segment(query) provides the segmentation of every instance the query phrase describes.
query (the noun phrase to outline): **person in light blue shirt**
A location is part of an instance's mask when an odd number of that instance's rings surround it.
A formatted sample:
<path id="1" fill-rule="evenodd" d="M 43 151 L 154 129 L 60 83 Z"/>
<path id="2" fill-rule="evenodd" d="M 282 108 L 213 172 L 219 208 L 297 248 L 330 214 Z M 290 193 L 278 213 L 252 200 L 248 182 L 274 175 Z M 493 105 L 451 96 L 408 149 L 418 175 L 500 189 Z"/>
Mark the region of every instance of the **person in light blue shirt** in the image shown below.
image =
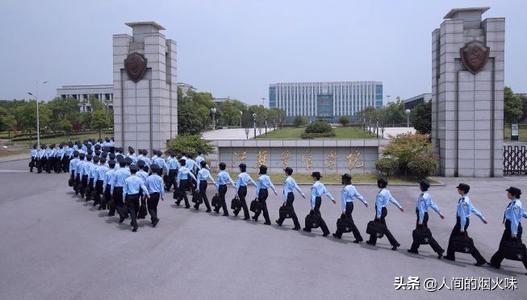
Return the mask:
<path id="1" fill-rule="evenodd" d="M 176 182 L 176 177 L 178 172 L 179 164 L 179 163 L 173 152 L 169 152 L 169 157 L 167 160 L 168 174 L 167 191 L 169 191 L 170 190 L 173 185 L 175 190 L 177 185 Z"/>
<path id="2" fill-rule="evenodd" d="M 147 189 L 143 180 L 135 174 L 138 172 L 138 166 L 134 165 L 130 165 L 130 171 L 131 175 L 125 179 L 125 182 L 123 190 L 123 194 L 125 199 L 125 203 L 127 210 L 127 212 L 131 219 L 131 223 L 130 223 L 133 232 L 136 232 L 138 228 L 137 219 L 139 208 L 139 204 L 141 195 L 145 195 L 148 200 L 149 196 L 149 193 Z"/>
<path id="3" fill-rule="evenodd" d="M 284 171 L 286 178 L 283 185 L 283 196 L 284 201 L 283 206 L 287 208 L 289 211 L 294 224 L 293 230 L 298 230 L 301 228 L 293 205 L 294 199 L 294 190 L 298 191 L 305 200 L 305 195 L 298 185 L 295 180 L 292 176 L 294 170 L 290 167 L 285 167 Z M 279 214 L 279 219 L 275 222 L 281 227 L 285 219 L 285 216 Z"/>
<path id="4" fill-rule="evenodd" d="M 109 169 L 106 165 L 106 160 L 104 157 L 99 159 L 99 164 L 96 169 L 97 176 L 96 177 L 94 194 L 94 198 L 95 202 L 94 205 L 99 205 L 98 210 L 102 210 L 103 208 L 103 199 L 104 198 L 100 197 L 104 195 L 104 181 L 106 174 L 106 173 Z"/>
<path id="5" fill-rule="evenodd" d="M 38 156 L 37 144 L 34 144 L 31 151 L 30 163 L 29 164 L 30 172 L 33 172 L 33 168 L 36 167 Z"/>
<path id="6" fill-rule="evenodd" d="M 88 154 L 85 161 L 84 160 L 82 164 L 80 164 L 81 186 L 80 193 L 81 194 L 81 198 L 85 198 L 87 191 L 89 180 L 90 173 L 90 169 L 92 164 L 92 155 Z"/>
<path id="7" fill-rule="evenodd" d="M 377 180 L 378 189 L 380 189 L 376 197 L 375 208 L 376 213 L 374 221 L 382 223 L 384 226 L 384 231 L 383 233 L 387 238 L 392 246 L 392 250 L 396 250 L 400 245 L 392 234 L 387 227 L 385 219 L 388 213 L 387 209 L 387 205 L 391 203 L 398 207 L 401 212 L 404 212 L 404 210 L 397 200 L 395 199 L 387 188 L 388 182 L 385 178 L 381 178 Z M 377 238 L 377 234 L 371 234 L 367 244 L 376 245 Z"/>
<path id="8" fill-rule="evenodd" d="M 206 160 L 203 158 L 205 157 L 203 157 L 201 152 L 198 152 L 198 153 L 195 159 L 196 164 L 198 168 L 201 168 L 201 162 Z"/>
<path id="9" fill-rule="evenodd" d="M 522 202 L 520 201 L 521 193 L 521 189 L 514 187 L 509 187 L 507 190 L 507 198 L 509 202 L 505 209 L 503 219 L 503 223 L 505 227 L 503 234 L 500 241 L 498 250 L 492 257 L 489 264 L 495 268 L 499 269 L 501 267 L 501 263 L 505 257 L 504 253 L 506 244 L 522 243 L 522 233 L 521 218 L 526 215 L 525 210 L 522 206 Z M 523 265 L 527 270 L 527 256 L 523 255 L 522 260 Z"/>
<path id="10" fill-rule="evenodd" d="M 112 184 L 111 183 L 112 190 L 112 194 L 115 205 L 115 210 L 110 209 L 110 216 L 114 215 L 116 209 L 120 217 L 119 223 L 122 223 L 126 217 L 127 214 L 124 208 L 124 192 L 125 180 L 131 175 L 130 170 L 126 167 L 127 165 L 126 161 L 122 158 L 119 162 L 120 168 L 115 171 Z"/>
<path id="11" fill-rule="evenodd" d="M 150 196 L 147 202 L 147 206 L 151 219 L 152 226 L 154 227 L 158 224 L 159 220 L 157 212 L 157 207 L 160 199 L 164 202 L 164 196 L 165 192 L 163 179 L 161 178 L 162 172 L 161 168 L 156 164 L 151 164 L 151 175 L 147 177 L 145 184 L 148 190 Z"/>
<path id="12" fill-rule="evenodd" d="M 195 172 L 197 168 L 196 163 L 192 158 L 188 157 L 187 156 L 185 165 L 192 173 L 196 173 Z"/>
<path id="13" fill-rule="evenodd" d="M 257 187 L 256 183 L 246 171 L 247 166 L 243 163 L 239 164 L 240 173 L 237 177 L 235 184 L 236 191 L 239 199 L 241 203 L 241 209 L 243 209 L 244 215 L 244 220 L 249 220 L 250 218 L 249 212 L 246 201 L 247 189 L 248 184 L 251 184 Z M 233 210 L 233 214 L 237 217 L 240 211 L 240 208 Z"/>
<path id="14" fill-rule="evenodd" d="M 267 173 L 267 167 L 261 164 L 259 172 L 259 178 L 257 179 L 256 192 L 257 197 L 259 202 L 261 206 L 261 210 L 257 210 L 254 215 L 253 219 L 256 223 L 261 212 L 263 215 L 265 220 L 264 225 L 271 225 L 270 219 L 266 202 L 266 200 L 268 197 L 268 189 L 272 189 L 275 195 L 277 195 L 276 189 Z"/>
<path id="15" fill-rule="evenodd" d="M 115 168 L 116 163 L 115 160 L 110 160 L 108 163 L 108 171 L 105 172 L 103 184 L 105 188 L 104 191 L 104 204 L 101 204 L 102 208 L 104 209 L 108 208 L 111 210 L 115 211 L 115 205 L 110 205 L 112 198 L 112 186 L 114 178 Z M 111 215 L 110 213 L 107 215 Z"/>
<path id="16" fill-rule="evenodd" d="M 208 184 L 207 181 L 209 180 L 213 183 L 214 183 L 214 179 L 211 175 L 210 171 L 208 168 L 206 161 L 201 161 L 200 164 L 200 169 L 197 175 L 197 179 L 199 191 L 199 195 L 205 205 L 207 209 L 206 212 L 211 212 L 211 207 L 206 193 Z M 200 202 L 199 204 L 199 202 L 195 204 L 195 209 L 199 209 Z"/>
<path id="17" fill-rule="evenodd" d="M 430 183 L 426 180 L 421 180 L 419 184 L 421 192 L 418 197 L 416 204 L 416 213 L 417 217 L 416 226 L 416 230 L 421 230 L 428 229 L 427 223 L 429 218 L 428 211 L 430 209 L 434 210 L 440 217 L 442 220 L 444 217 L 436 203 L 432 199 L 431 195 L 428 191 L 430 187 Z M 437 254 L 439 259 L 441 259 L 444 251 L 431 234 L 428 238 L 428 243 Z M 414 238 L 411 247 L 408 251 L 410 253 L 418 254 L 418 249 L 420 245 L 419 241 Z"/>
<path id="18" fill-rule="evenodd" d="M 341 219 L 348 223 L 355 238 L 354 243 L 359 243 L 363 241 L 363 239 L 353 220 L 352 214 L 354 207 L 353 201 L 357 199 L 363 203 L 368 208 L 368 203 L 360 193 L 359 193 L 354 185 L 352 185 L 352 176 L 347 173 L 342 175 L 341 180 L 343 187 L 341 191 L 341 210 L 342 212 Z M 333 236 L 339 240 L 344 232 L 343 228 L 338 226 L 338 221 L 337 224 L 337 229 Z"/>
<path id="19" fill-rule="evenodd" d="M 176 205 L 179 206 L 181 201 L 184 200 L 185 202 L 185 206 L 187 209 L 191 207 L 187 195 L 187 191 L 189 191 L 191 184 L 191 180 L 198 181 L 194 175 L 186 166 L 186 162 L 183 158 L 179 160 L 180 167 L 179 167 L 176 180 L 177 184 L 177 191 L 174 191 L 174 196 Z"/>
<path id="20" fill-rule="evenodd" d="M 86 196 L 86 201 L 88 201 L 94 199 L 94 196 L 95 184 L 97 180 L 98 173 L 97 170 L 98 166 L 99 158 L 98 156 L 93 156 L 92 161 L 93 162 L 89 164 L 88 175 L 88 184 Z"/>
<path id="21" fill-rule="evenodd" d="M 235 184 L 226 170 L 226 165 L 224 162 L 220 162 L 219 165 L 220 172 L 217 175 L 215 183 L 218 191 L 219 205 L 216 206 L 214 210 L 217 213 L 219 213 L 221 207 L 224 212 L 224 217 L 229 215 L 227 208 L 225 197 L 227 190 L 227 184 L 232 184 L 230 185 L 235 186 Z"/>
<path id="22" fill-rule="evenodd" d="M 320 212 L 321 200 L 324 195 L 328 198 L 335 204 L 336 204 L 335 198 L 326 189 L 324 184 L 320 180 L 323 176 L 317 171 L 311 173 L 314 183 L 311 188 L 311 199 L 310 197 L 311 205 L 311 210 L 310 214 L 318 218 L 319 219 L 320 227 L 323 232 L 323 236 L 326 237 L 330 233 L 325 222 L 322 217 Z M 302 229 L 307 232 L 311 232 L 311 223 L 307 223 L 307 217 L 305 227 Z"/>
<path id="23" fill-rule="evenodd" d="M 469 218 L 471 215 L 473 213 L 481 219 L 484 224 L 488 224 L 486 220 L 479 210 L 474 207 L 467 195 L 471 187 L 468 184 L 460 183 L 457 187 L 458 192 L 461 197 L 458 201 L 456 213 L 456 223 L 452 231 L 449 239 L 449 243 L 447 249 L 447 254 L 444 258 L 448 260 L 455 261 L 454 248 L 454 236 L 464 235 L 468 236 L 467 230 L 469 225 Z M 474 245 L 471 250 L 471 254 L 476 261 L 476 266 L 480 266 L 485 265 L 486 261 Z"/>
<path id="24" fill-rule="evenodd" d="M 75 172 L 77 163 L 78 165 L 79 160 L 78 155 L 79 157 L 79 153 L 77 151 L 73 151 L 73 156 L 68 165 L 70 177 L 69 181 L 69 185 L 74 188 L 74 192 L 76 188 L 75 185 L 75 179 L 76 175 Z"/>

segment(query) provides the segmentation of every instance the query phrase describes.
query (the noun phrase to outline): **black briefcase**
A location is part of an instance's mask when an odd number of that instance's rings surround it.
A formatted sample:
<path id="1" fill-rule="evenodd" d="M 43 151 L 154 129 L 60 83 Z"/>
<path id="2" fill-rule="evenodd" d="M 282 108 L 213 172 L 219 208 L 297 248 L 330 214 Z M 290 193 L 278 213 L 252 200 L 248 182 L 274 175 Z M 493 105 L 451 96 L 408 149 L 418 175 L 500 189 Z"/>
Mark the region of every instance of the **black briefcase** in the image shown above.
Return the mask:
<path id="1" fill-rule="evenodd" d="M 503 254 L 504 258 L 512 260 L 521 261 L 525 258 L 527 254 L 527 250 L 525 244 L 518 240 L 519 241 L 507 241 L 507 240 L 502 243 Z"/>
<path id="2" fill-rule="evenodd" d="M 211 201 L 211 205 L 217 207 L 221 206 L 220 205 L 220 200 L 218 194 L 216 194 L 212 197 Z"/>
<path id="3" fill-rule="evenodd" d="M 320 227 L 320 215 L 319 215 L 312 210 L 306 217 L 305 220 L 306 227 L 307 227 L 308 223 L 311 228 L 316 228 Z"/>
<path id="4" fill-rule="evenodd" d="M 452 241 L 453 245 L 453 248 L 455 252 L 467 253 L 471 253 L 474 246 L 473 241 L 471 238 L 464 234 L 460 235 L 456 235 L 454 236 Z"/>
<path id="5" fill-rule="evenodd" d="M 367 231 L 366 229 L 367 234 L 374 235 L 376 235 L 378 239 L 379 238 L 382 238 L 386 229 L 386 226 L 383 224 L 379 222 L 377 222 L 373 220 L 374 221 L 370 221 L 367 225 Z"/>
<path id="6" fill-rule="evenodd" d="M 202 202 L 202 201 L 201 197 L 197 191 L 194 191 L 192 194 L 192 202 L 197 204 L 201 204 Z"/>
<path id="7" fill-rule="evenodd" d="M 292 211 L 291 207 L 287 206 L 288 205 L 284 205 L 279 208 L 279 217 L 282 219 L 292 218 Z"/>
<path id="8" fill-rule="evenodd" d="M 68 186 L 73 187 L 74 181 L 73 177 L 71 176 L 68 181 Z"/>
<path id="9" fill-rule="evenodd" d="M 231 209 L 234 210 L 240 210 L 242 206 L 241 204 L 241 200 L 236 196 L 231 200 Z"/>
<path id="10" fill-rule="evenodd" d="M 255 213 L 259 213 L 261 211 L 262 207 L 261 203 L 257 200 L 259 199 L 255 199 L 251 202 L 250 206 L 250 210 Z"/>
<path id="11" fill-rule="evenodd" d="M 347 233 L 352 231 L 352 222 L 349 218 L 343 217 L 342 217 L 338 219 L 336 224 L 338 229 L 343 232 Z"/>
<path id="12" fill-rule="evenodd" d="M 147 215 L 147 209 L 146 205 L 142 204 L 141 204 L 139 208 L 138 214 L 137 218 L 140 219 L 145 219 Z"/>
<path id="13" fill-rule="evenodd" d="M 420 244 L 429 244 L 430 239 L 432 235 L 430 230 L 426 227 L 423 227 L 419 226 L 418 228 L 414 229 L 412 233 L 413 239 L 419 243 Z"/>

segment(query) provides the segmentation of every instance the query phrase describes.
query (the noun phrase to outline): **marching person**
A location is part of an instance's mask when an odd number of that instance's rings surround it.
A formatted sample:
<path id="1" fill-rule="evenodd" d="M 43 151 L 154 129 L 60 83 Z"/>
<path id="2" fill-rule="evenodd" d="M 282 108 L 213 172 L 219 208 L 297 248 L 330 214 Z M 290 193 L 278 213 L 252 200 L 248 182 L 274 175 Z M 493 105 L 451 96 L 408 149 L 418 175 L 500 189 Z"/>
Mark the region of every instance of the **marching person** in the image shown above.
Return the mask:
<path id="1" fill-rule="evenodd" d="M 105 187 L 104 194 L 104 204 L 99 205 L 99 210 L 108 208 L 110 210 L 108 214 L 108 216 L 113 216 L 115 213 L 115 203 L 111 204 L 112 196 L 113 184 L 115 173 L 115 168 L 116 164 L 115 160 L 110 160 L 108 163 L 108 171 L 105 173 L 104 178 L 104 183 L 103 183 Z"/>
<path id="2" fill-rule="evenodd" d="M 257 179 L 257 183 L 256 192 L 258 200 L 261 203 L 262 209 L 254 213 L 253 219 L 256 223 L 260 214 L 262 211 L 265 221 L 264 225 L 271 225 L 271 223 L 267 207 L 266 201 L 268 197 L 268 189 L 271 188 L 276 196 L 277 194 L 275 187 L 271 181 L 270 177 L 267 174 L 267 168 L 265 165 L 261 165 L 259 169 L 259 178 Z"/>
<path id="3" fill-rule="evenodd" d="M 247 166 L 243 163 L 239 164 L 240 173 L 237 177 L 235 184 L 235 188 L 237 192 L 238 197 L 241 203 L 241 207 L 243 210 L 244 216 L 244 220 L 249 220 L 250 218 L 249 212 L 246 201 L 247 191 L 247 186 L 249 183 L 257 187 L 256 183 L 246 171 Z M 232 213 L 236 216 L 238 216 L 240 209 L 237 209 Z"/>
<path id="4" fill-rule="evenodd" d="M 87 200 L 87 190 L 91 165 L 92 155 L 88 154 L 82 164 L 80 164 L 81 170 L 80 174 L 81 176 L 81 186 L 80 190 L 81 198 L 85 198 L 86 195 L 86 198 L 86 202 Z"/>
<path id="5" fill-rule="evenodd" d="M 223 216 L 229 216 L 226 203 L 225 197 L 227 190 L 227 184 L 231 184 L 235 188 L 235 184 L 229 174 L 226 170 L 226 165 L 224 162 L 220 162 L 219 165 L 220 172 L 217 175 L 215 184 L 217 188 L 220 205 L 215 207 L 214 212 L 219 213 L 221 207 L 224 212 Z"/>
<path id="6" fill-rule="evenodd" d="M 349 220 L 351 229 L 355 239 L 353 243 L 359 243 L 363 241 L 363 239 L 352 218 L 352 214 L 354 207 L 353 199 L 358 199 L 368 208 L 368 203 L 352 184 L 352 176 L 346 173 L 341 176 L 341 181 L 344 186 L 341 192 L 341 204 L 342 216 Z M 334 238 L 340 239 L 343 233 L 339 227 L 333 235 Z"/>
<path id="7" fill-rule="evenodd" d="M 286 167 L 284 170 L 286 177 L 283 186 L 283 191 L 284 201 L 283 206 L 287 206 L 289 208 L 294 225 L 293 230 L 299 230 L 301 227 L 294 209 L 293 203 L 294 201 L 294 190 L 296 189 L 301 195 L 305 199 L 305 195 L 298 185 L 295 180 L 292 176 L 294 170 L 290 167 Z M 284 219 L 281 217 L 275 222 L 280 226 L 282 226 Z"/>
<path id="8" fill-rule="evenodd" d="M 109 169 L 106 165 L 106 160 L 104 157 L 99 159 L 99 165 L 96 169 L 95 189 L 94 190 L 94 205 L 99 205 L 99 210 L 101 210 L 104 205 L 103 204 L 104 199 L 101 199 L 101 195 L 103 195 L 104 191 L 104 178 L 106 174 L 106 173 Z"/>
<path id="9" fill-rule="evenodd" d="M 456 213 L 456 223 L 452 231 L 449 239 L 449 243 L 447 249 L 447 254 L 444 258 L 448 260 L 455 261 L 455 254 L 454 250 L 453 239 L 455 235 L 464 235 L 469 236 L 467 231 L 469 224 L 469 217 L 473 214 L 480 218 L 483 223 L 486 224 L 488 223 L 480 211 L 475 208 L 467 195 L 471 187 L 467 184 L 461 183 L 457 187 L 457 191 L 461 197 L 458 201 Z M 476 260 L 476 266 L 480 266 L 485 265 L 486 261 L 481 255 L 474 245 L 471 250 L 471 254 Z"/>
<path id="10" fill-rule="evenodd" d="M 416 230 L 422 228 L 428 228 L 427 224 L 429 217 L 428 210 L 431 209 L 435 211 L 439 215 L 441 219 L 444 219 L 444 216 L 437 205 L 432 199 L 431 195 L 428 191 L 430 187 L 430 183 L 426 180 L 421 180 L 419 184 L 421 192 L 417 199 L 416 206 L 416 213 L 417 217 L 416 226 Z M 439 259 L 441 259 L 444 251 L 431 234 L 428 238 L 429 240 L 429 244 L 432 248 L 437 254 Z M 409 254 L 410 253 L 418 254 L 418 250 L 420 243 L 414 239 L 410 249 L 408 249 Z"/>
<path id="11" fill-rule="evenodd" d="M 168 173 L 168 178 L 167 191 L 169 191 L 172 185 L 173 187 L 174 185 L 174 191 L 177 187 L 176 186 L 176 179 L 178 171 L 179 166 L 179 162 L 172 151 L 169 153 L 169 157 L 167 161 Z"/>
<path id="12" fill-rule="evenodd" d="M 200 170 L 197 175 L 198 186 L 199 190 L 199 194 L 201 198 L 207 209 L 206 212 L 211 212 L 211 206 L 210 206 L 206 192 L 208 185 L 206 181 L 210 179 L 212 183 L 214 183 L 214 179 L 211 175 L 207 165 L 206 161 L 202 160 L 200 163 Z M 194 207 L 197 211 L 199 208 L 199 203 L 196 203 Z"/>
<path id="13" fill-rule="evenodd" d="M 525 216 L 525 211 L 520 200 L 521 190 L 515 187 L 509 187 L 506 191 L 508 200 L 510 201 L 504 211 L 503 223 L 505 227 L 503 234 L 501 238 L 498 250 L 492 257 L 489 264 L 495 268 L 499 269 L 504 258 L 504 252 L 503 245 L 505 241 L 522 243 L 522 233 L 521 218 Z M 521 259 L 526 269 L 527 267 L 527 257 L 524 255 Z"/>
<path id="14" fill-rule="evenodd" d="M 79 152 L 79 159 L 75 165 L 74 163 L 75 173 L 75 178 L 74 185 L 75 195 L 77 195 L 81 192 L 82 184 L 82 174 L 84 166 L 83 166 L 85 162 L 85 154 L 81 152 L 80 154 Z"/>
<path id="15" fill-rule="evenodd" d="M 33 172 L 33 168 L 36 167 L 37 163 L 38 155 L 37 144 L 35 144 L 32 146 L 31 155 L 31 159 L 29 164 L 30 172 Z"/>
<path id="16" fill-rule="evenodd" d="M 125 184 L 125 180 L 131 175 L 129 169 L 125 166 L 128 166 L 124 158 L 119 161 L 119 168 L 114 173 L 113 181 L 111 185 L 112 187 L 112 194 L 115 208 L 111 207 L 109 216 L 114 216 L 116 209 L 120 217 L 119 223 L 122 223 L 126 217 L 124 200 L 123 192 Z"/>
<path id="17" fill-rule="evenodd" d="M 47 148 L 45 144 L 43 144 L 40 146 L 40 150 L 38 152 L 38 164 L 37 171 L 38 173 L 42 173 L 43 170 L 45 170 L 47 164 L 46 149 Z"/>
<path id="18" fill-rule="evenodd" d="M 185 208 L 190 208 L 190 204 L 187 196 L 187 192 L 190 188 L 191 182 L 190 180 L 192 179 L 197 182 L 197 180 L 193 173 L 186 167 L 186 159 L 180 159 L 179 162 L 180 166 L 178 170 L 177 179 L 177 186 L 179 191 L 179 195 L 177 196 L 176 205 L 179 206 L 182 199 L 185 201 Z"/>
<path id="19" fill-rule="evenodd" d="M 206 160 L 204 158 L 204 156 L 203 158 L 201 151 L 200 153 L 198 150 L 197 155 L 195 159 L 196 165 L 199 167 L 197 168 L 201 168 L 201 162 Z"/>
<path id="20" fill-rule="evenodd" d="M 86 194 L 86 201 L 88 201 L 94 199 L 95 193 L 94 194 L 95 187 L 95 183 L 97 179 L 98 174 L 97 170 L 98 166 L 99 158 L 98 156 L 93 156 L 92 161 L 93 162 L 89 164 L 88 175 L 88 188 Z"/>
<path id="21" fill-rule="evenodd" d="M 70 160 L 69 165 L 69 169 L 70 179 L 74 192 L 76 189 L 75 179 L 76 177 L 76 167 L 79 162 L 79 155 L 78 151 L 75 150 L 73 153 L 73 158 Z"/>
<path id="22" fill-rule="evenodd" d="M 382 223 L 385 227 L 383 234 L 387 237 L 389 241 L 392 246 L 392 250 L 396 250 L 400 245 L 388 229 L 386 223 L 385 219 L 388 212 L 386 207 L 390 202 L 399 208 L 400 212 L 404 212 L 404 210 L 400 204 L 392 195 L 388 189 L 386 188 L 388 184 L 387 180 L 381 178 L 377 180 L 378 189 L 380 189 L 376 197 L 375 210 L 376 210 L 375 221 Z M 377 235 L 375 234 L 371 234 L 367 244 L 376 245 Z"/>
<path id="23" fill-rule="evenodd" d="M 165 193 L 164 184 L 162 177 L 162 169 L 156 164 L 151 164 L 151 175 L 147 177 L 145 185 L 146 185 L 148 191 L 149 197 L 147 200 L 147 206 L 151 219 L 151 223 L 154 228 L 159 222 L 159 218 L 157 214 L 157 208 L 160 198 L 163 202 Z"/>
<path id="24" fill-rule="evenodd" d="M 138 168 L 135 164 L 130 166 L 130 176 L 126 178 L 123 190 L 123 194 L 127 210 L 127 214 L 130 216 L 131 220 L 130 226 L 132 227 L 132 232 L 136 232 L 138 228 L 137 217 L 139 209 L 139 203 L 141 195 L 145 195 L 148 200 L 149 194 L 147 189 L 142 179 L 135 174 L 138 172 Z"/>
<path id="25" fill-rule="evenodd" d="M 320 172 L 316 171 L 311 173 L 314 183 L 311 188 L 311 208 L 312 212 L 318 216 L 320 221 L 320 227 L 323 232 L 323 236 L 326 237 L 330 233 L 325 222 L 322 217 L 320 211 L 322 196 L 324 195 L 330 199 L 335 205 L 336 203 L 335 198 L 327 191 L 324 184 L 320 180 L 322 177 Z M 302 231 L 311 232 L 311 224 L 306 223 Z"/>

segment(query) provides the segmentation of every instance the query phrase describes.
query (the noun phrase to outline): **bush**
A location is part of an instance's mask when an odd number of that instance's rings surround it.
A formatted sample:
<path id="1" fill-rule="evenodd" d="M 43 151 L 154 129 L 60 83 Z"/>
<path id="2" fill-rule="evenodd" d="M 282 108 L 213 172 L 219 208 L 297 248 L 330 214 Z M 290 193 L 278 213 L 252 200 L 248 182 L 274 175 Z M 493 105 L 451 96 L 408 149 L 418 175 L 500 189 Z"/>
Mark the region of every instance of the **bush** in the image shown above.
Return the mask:
<path id="1" fill-rule="evenodd" d="M 341 116 L 339 119 L 339 123 L 344 127 L 348 125 L 350 123 L 350 119 L 346 116 Z"/>
<path id="2" fill-rule="evenodd" d="M 424 179 L 429 176 L 435 174 L 437 166 L 436 161 L 436 160 L 430 157 L 425 157 L 421 158 L 417 158 L 416 160 L 411 161 L 408 165 L 408 169 L 410 173 L 419 179 L 419 180 Z"/>
<path id="3" fill-rule="evenodd" d="M 293 121 L 293 125 L 296 127 L 302 127 L 306 125 L 307 124 L 307 120 L 306 118 L 301 116 L 296 116 Z"/>
<path id="4" fill-rule="evenodd" d="M 330 124 L 324 121 L 319 120 L 314 122 L 313 122 L 306 127 L 305 132 L 308 133 L 329 133 L 333 131 L 333 130 Z"/>
<path id="5" fill-rule="evenodd" d="M 397 171 L 398 163 L 396 159 L 391 158 L 387 157 L 383 157 L 376 162 L 376 169 L 382 174 L 386 176 L 390 176 L 396 173 Z"/>
<path id="6" fill-rule="evenodd" d="M 212 152 L 213 148 L 206 140 L 202 139 L 200 135 L 178 135 L 176 138 L 172 139 L 167 142 L 167 151 L 173 151 L 176 155 L 180 155 L 185 154 L 192 156 L 196 156 L 200 152 L 203 154 L 207 154 Z"/>

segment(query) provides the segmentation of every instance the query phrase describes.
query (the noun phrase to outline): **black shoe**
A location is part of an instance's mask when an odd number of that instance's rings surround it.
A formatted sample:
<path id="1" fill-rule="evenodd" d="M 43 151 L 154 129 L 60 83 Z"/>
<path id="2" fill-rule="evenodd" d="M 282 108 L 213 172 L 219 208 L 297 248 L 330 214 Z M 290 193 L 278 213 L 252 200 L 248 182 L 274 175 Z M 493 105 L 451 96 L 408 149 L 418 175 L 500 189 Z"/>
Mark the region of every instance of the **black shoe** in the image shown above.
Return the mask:
<path id="1" fill-rule="evenodd" d="M 175 201 L 175 204 L 178 206 L 180 206 L 180 202 L 179 201 Z"/>
<path id="2" fill-rule="evenodd" d="M 229 214 L 228 213 L 224 213 L 223 216 L 229 216 Z"/>
<path id="3" fill-rule="evenodd" d="M 282 226 L 282 222 L 281 224 L 278 220 L 275 220 L 276 224 L 278 224 L 278 226 Z"/>
<path id="4" fill-rule="evenodd" d="M 358 244 L 362 242 L 364 240 L 355 240 L 352 242 Z"/>
<path id="5" fill-rule="evenodd" d="M 447 260 L 454 261 L 455 261 L 455 258 L 451 256 L 446 255 L 448 256 L 444 256 L 443 258 Z"/>
<path id="6" fill-rule="evenodd" d="M 138 228 L 136 227 L 135 226 L 132 230 L 132 232 L 137 232 Z"/>
<path id="7" fill-rule="evenodd" d="M 408 249 L 407 252 L 415 254 L 419 254 L 417 250 Z"/>
<path id="8" fill-rule="evenodd" d="M 266 222 L 263 224 L 267 225 L 271 225 L 271 222 Z"/>
<path id="9" fill-rule="evenodd" d="M 256 223 L 258 220 L 258 218 L 256 217 L 252 217 L 252 218 Z"/>
<path id="10" fill-rule="evenodd" d="M 185 208 L 188 209 L 190 208 L 190 205 L 186 205 Z"/>
<path id="11" fill-rule="evenodd" d="M 297 231 L 301 229 L 300 227 L 295 227 L 291 229 Z"/>
<path id="12" fill-rule="evenodd" d="M 213 210 L 210 209 L 207 209 L 206 212 L 209 213 Z"/>
<path id="13" fill-rule="evenodd" d="M 482 266 L 487 263 L 485 260 L 483 260 L 478 262 L 477 262 L 473 265 L 478 266 Z"/>
<path id="14" fill-rule="evenodd" d="M 323 233 L 323 237 L 327 237 L 329 235 L 329 231 L 328 233 Z"/>
<path id="15" fill-rule="evenodd" d="M 155 219 L 152 223 L 152 226 L 155 227 L 156 227 L 156 226 L 159 222 L 159 218 Z"/>
<path id="16" fill-rule="evenodd" d="M 334 233 L 332 236 L 337 239 L 341 239 L 341 236 L 338 235 Z"/>
<path id="17" fill-rule="evenodd" d="M 391 250 L 396 251 L 398 247 L 399 246 L 393 246 L 391 249 Z"/>
<path id="18" fill-rule="evenodd" d="M 443 254 L 442 253 L 438 253 L 437 257 L 438 259 L 442 259 L 443 258 Z"/>
<path id="19" fill-rule="evenodd" d="M 305 228 L 303 228 L 303 231 L 307 232 L 311 232 L 311 229 Z"/>
<path id="20" fill-rule="evenodd" d="M 119 220 L 119 224 L 123 223 L 125 219 L 126 218 L 121 216 Z"/>
<path id="21" fill-rule="evenodd" d="M 366 243 L 369 245 L 375 246 L 375 243 L 372 242 L 368 240 Z"/>

